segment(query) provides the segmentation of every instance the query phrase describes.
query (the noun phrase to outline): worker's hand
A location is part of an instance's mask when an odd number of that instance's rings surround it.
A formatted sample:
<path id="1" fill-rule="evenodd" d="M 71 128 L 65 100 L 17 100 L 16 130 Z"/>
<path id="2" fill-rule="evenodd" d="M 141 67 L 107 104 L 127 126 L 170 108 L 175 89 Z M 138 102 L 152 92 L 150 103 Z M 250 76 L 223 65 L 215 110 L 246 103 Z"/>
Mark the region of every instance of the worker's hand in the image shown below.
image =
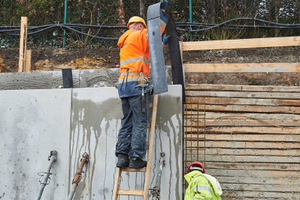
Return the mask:
<path id="1" fill-rule="evenodd" d="M 160 8 L 165 10 L 168 4 L 168 0 L 165 0 L 161 3 Z"/>
<path id="2" fill-rule="evenodd" d="M 165 35 L 162 42 L 164 45 L 167 45 L 169 41 L 169 38 L 172 36 L 170 35 L 165 36 L 167 35 Z"/>

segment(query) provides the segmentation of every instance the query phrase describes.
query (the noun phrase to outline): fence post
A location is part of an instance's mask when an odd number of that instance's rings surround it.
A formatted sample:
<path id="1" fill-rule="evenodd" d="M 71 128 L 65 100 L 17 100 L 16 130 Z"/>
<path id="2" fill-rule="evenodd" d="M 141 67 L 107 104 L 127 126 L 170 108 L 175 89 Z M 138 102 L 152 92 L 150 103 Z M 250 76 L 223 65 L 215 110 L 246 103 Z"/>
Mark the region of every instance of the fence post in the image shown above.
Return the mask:
<path id="1" fill-rule="evenodd" d="M 189 17 L 191 24 L 193 21 L 192 6 L 192 0 L 189 0 Z M 192 39 L 192 32 L 190 32 L 190 42 Z M 190 30 L 192 30 L 192 27 L 190 27 Z"/>
<path id="2" fill-rule="evenodd" d="M 23 71 L 27 72 L 30 72 L 31 70 L 31 62 L 32 50 L 26 50 L 25 59 L 25 70 Z"/>
<path id="3" fill-rule="evenodd" d="M 68 0 L 65 0 L 65 4 L 64 17 L 64 24 L 68 23 L 67 22 L 67 18 L 68 4 Z M 66 29 L 64 29 L 63 45 L 63 49 L 65 46 L 65 44 L 66 40 L 65 42 L 66 38 Z"/>
<path id="4" fill-rule="evenodd" d="M 19 55 L 19 65 L 18 72 L 22 72 L 25 66 L 25 57 L 26 53 L 27 39 L 27 28 L 28 18 L 23 16 L 21 18 L 20 35 Z"/>

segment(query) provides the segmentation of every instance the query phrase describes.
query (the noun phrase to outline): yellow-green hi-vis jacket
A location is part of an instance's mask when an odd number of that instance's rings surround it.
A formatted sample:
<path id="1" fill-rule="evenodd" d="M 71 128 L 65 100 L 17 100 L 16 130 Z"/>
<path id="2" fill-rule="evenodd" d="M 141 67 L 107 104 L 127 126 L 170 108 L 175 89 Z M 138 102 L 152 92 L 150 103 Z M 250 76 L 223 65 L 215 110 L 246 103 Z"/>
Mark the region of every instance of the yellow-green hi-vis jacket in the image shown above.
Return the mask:
<path id="1" fill-rule="evenodd" d="M 186 191 L 184 200 L 221 200 L 220 194 L 221 195 L 222 194 L 222 190 L 220 185 L 218 181 L 213 177 L 207 174 L 203 174 L 199 171 L 192 171 L 184 176 L 184 177 L 189 185 Z"/>

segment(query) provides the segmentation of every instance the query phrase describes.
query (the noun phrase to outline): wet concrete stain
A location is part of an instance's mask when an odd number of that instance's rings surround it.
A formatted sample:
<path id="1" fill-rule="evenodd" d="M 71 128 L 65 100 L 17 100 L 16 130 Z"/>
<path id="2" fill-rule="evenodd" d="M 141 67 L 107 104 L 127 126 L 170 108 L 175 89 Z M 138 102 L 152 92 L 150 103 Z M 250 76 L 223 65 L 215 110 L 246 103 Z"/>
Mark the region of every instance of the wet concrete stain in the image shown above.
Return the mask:
<path id="1" fill-rule="evenodd" d="M 106 100 L 102 102 L 96 103 L 92 100 L 80 100 L 76 98 L 77 94 L 75 92 L 73 96 L 72 107 L 71 143 L 72 145 L 70 151 L 77 155 L 74 158 L 76 159 L 71 163 L 70 163 L 74 170 L 77 169 L 80 163 L 81 155 L 86 150 L 90 157 L 93 161 L 87 164 L 93 166 L 85 166 L 89 169 L 84 176 L 84 180 L 81 181 L 81 183 L 76 190 L 75 197 L 74 199 L 79 199 L 84 196 L 83 191 L 86 187 L 85 182 L 93 182 L 95 170 L 95 166 L 97 162 L 102 162 L 96 160 L 97 156 L 97 150 L 99 147 L 99 139 L 102 134 L 107 136 L 114 133 L 107 133 L 111 126 L 110 121 L 113 120 L 120 120 L 123 116 L 121 108 L 121 102 L 119 98 L 111 98 Z M 105 185 L 105 181 L 103 181 L 102 189 L 101 193 L 105 194 L 107 193 Z M 90 196 L 92 193 L 92 189 L 91 187 L 87 189 Z M 105 148 L 116 148 L 113 146 L 108 146 Z M 107 137 L 105 137 L 105 143 L 107 146 Z M 106 154 L 105 155 L 107 158 L 107 151 L 102 153 Z M 103 180 L 107 180 L 105 174 Z M 84 140 L 79 141 L 81 137 Z M 106 170 L 106 164 L 105 166 L 105 172 Z M 117 127 L 114 128 L 117 130 Z"/>
<path id="2" fill-rule="evenodd" d="M 159 96 L 158 103 L 157 123 L 160 129 L 158 134 L 159 138 L 163 132 L 166 132 L 169 139 L 169 151 L 170 155 L 169 164 L 171 167 L 170 173 L 170 177 L 177 177 L 169 181 L 170 185 L 173 184 L 173 187 L 169 187 L 169 191 L 168 194 L 170 194 L 169 198 L 171 198 L 173 192 L 175 191 L 170 189 L 175 187 L 176 195 L 175 193 L 176 199 L 180 199 L 179 188 L 181 186 L 180 179 L 180 174 L 182 173 L 175 170 L 180 169 L 181 161 L 177 159 L 181 152 L 181 139 L 177 140 L 174 136 L 179 135 L 182 129 L 182 124 L 181 109 L 179 110 L 182 106 L 182 101 L 180 97 L 176 97 L 169 95 L 163 95 Z M 176 167 L 172 167 L 176 163 L 179 165 Z M 161 150 L 163 144 L 161 142 Z M 163 141 L 161 138 L 158 140 Z M 174 118 L 176 119 L 174 122 Z M 177 138 L 181 138 L 180 136 Z M 177 124 L 177 128 L 176 125 L 174 125 Z"/>
<path id="3" fill-rule="evenodd" d="M 89 164 L 88 169 L 82 181 L 76 190 L 75 198 L 76 200 L 85 197 L 89 194 L 82 193 L 87 190 L 91 197 L 93 193 L 91 186 L 84 185 L 84 182 L 93 182 L 95 171 L 95 166 L 96 162 L 101 162 L 96 160 L 97 156 L 96 153 L 97 151 L 100 137 L 103 139 L 112 134 L 107 132 L 111 127 L 111 121 L 115 119 L 120 126 L 120 120 L 123 116 L 121 108 L 121 102 L 119 98 L 111 98 L 101 102 L 96 102 L 91 99 L 89 100 L 81 100 L 77 98 L 77 94 L 75 92 L 73 96 L 72 107 L 71 143 L 72 145 L 70 151 L 77 155 L 73 157 L 71 165 L 74 171 L 79 166 L 81 155 L 84 151 L 84 150 L 89 151 L 90 157 L 95 160 Z M 176 163 L 181 164 L 177 157 L 180 155 L 181 140 L 175 139 L 174 136 L 182 129 L 181 118 L 181 113 L 178 109 L 181 105 L 181 98 L 175 98 L 170 95 L 163 95 L 159 97 L 157 120 L 157 123 L 159 142 L 160 149 L 163 149 L 163 138 L 160 137 L 160 134 L 167 134 L 168 142 L 170 145 L 169 149 L 166 153 L 170 154 L 169 165 L 172 166 Z M 181 172 L 171 169 L 169 177 L 176 177 L 176 181 L 170 179 L 170 185 L 172 184 L 175 189 L 176 200 L 180 198 L 179 189 L 180 186 L 179 179 Z M 107 173 L 105 175 L 100 189 L 96 192 L 105 198 L 103 199 L 109 199 L 108 195 L 112 187 L 105 182 Z M 129 185 L 130 189 L 143 188 L 143 186 L 139 184 L 130 187 L 130 180 L 134 179 L 136 183 L 144 181 L 144 177 L 139 174 L 130 174 L 128 176 L 127 185 Z M 174 192 L 169 186 L 168 196 L 171 197 Z M 156 165 L 152 171 L 153 174 L 157 173 Z M 107 152 L 103 152 L 105 155 L 105 159 L 115 159 L 113 158 L 107 158 Z M 108 146 L 107 149 L 115 148 L 115 146 Z M 103 170 L 108 170 L 106 164 Z M 116 133 L 119 127 L 115 127 Z M 154 160 L 159 161 L 158 156 Z M 103 142 L 107 145 L 107 141 Z M 179 166 L 175 168 L 178 169 Z"/>

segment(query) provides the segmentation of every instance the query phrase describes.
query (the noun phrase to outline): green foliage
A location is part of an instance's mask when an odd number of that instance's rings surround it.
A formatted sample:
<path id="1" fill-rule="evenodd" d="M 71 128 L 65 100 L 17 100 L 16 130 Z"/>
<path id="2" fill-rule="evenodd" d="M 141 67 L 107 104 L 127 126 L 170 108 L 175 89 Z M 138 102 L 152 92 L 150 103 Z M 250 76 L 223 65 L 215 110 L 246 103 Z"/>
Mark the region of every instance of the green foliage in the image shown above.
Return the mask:
<path id="1" fill-rule="evenodd" d="M 244 17 L 257 18 L 279 23 L 296 24 L 300 24 L 300 0 L 296 0 L 292 1 L 288 0 L 218 0 L 192 0 L 192 8 L 189 4 L 189 0 L 169 0 L 169 5 L 171 8 L 174 20 L 178 22 L 190 22 L 190 10 L 192 13 L 193 22 L 208 24 L 218 24 L 231 19 Z M 146 19 L 148 6 L 159 2 L 159 0 L 68 0 L 68 12 L 67 23 L 116 26 L 119 25 L 125 25 L 131 16 L 136 15 L 140 16 Z M 0 13 L 0 26 L 20 26 L 21 16 L 28 16 L 28 26 L 37 26 L 56 23 L 63 23 L 65 2 L 64 0 L 1 0 Z M 179 36 L 184 40 L 210 40 L 229 39 L 259 37 L 291 36 L 300 34 L 300 29 L 260 29 L 250 30 L 244 29 L 240 30 L 226 29 L 226 25 L 224 29 L 212 29 L 202 32 L 191 33 L 183 31 L 179 31 Z M 71 46 L 84 47 L 88 46 L 93 47 L 99 45 L 115 44 L 116 41 L 97 40 L 92 38 L 80 35 L 67 31 L 67 44 Z M 49 44 L 60 45 L 63 37 L 62 32 L 60 29 L 57 37 L 52 36 L 53 30 L 48 31 L 31 37 L 32 45 Z M 94 35 L 109 37 L 119 37 L 124 30 L 92 30 L 82 29 L 81 31 Z M 253 21 L 240 20 L 230 23 L 240 25 L 254 25 Z M 9 36 L 0 35 L 0 39 L 4 39 L 12 46 L 16 44 L 16 39 L 7 40 Z M 256 25 L 265 26 L 260 22 L 255 22 Z"/>

